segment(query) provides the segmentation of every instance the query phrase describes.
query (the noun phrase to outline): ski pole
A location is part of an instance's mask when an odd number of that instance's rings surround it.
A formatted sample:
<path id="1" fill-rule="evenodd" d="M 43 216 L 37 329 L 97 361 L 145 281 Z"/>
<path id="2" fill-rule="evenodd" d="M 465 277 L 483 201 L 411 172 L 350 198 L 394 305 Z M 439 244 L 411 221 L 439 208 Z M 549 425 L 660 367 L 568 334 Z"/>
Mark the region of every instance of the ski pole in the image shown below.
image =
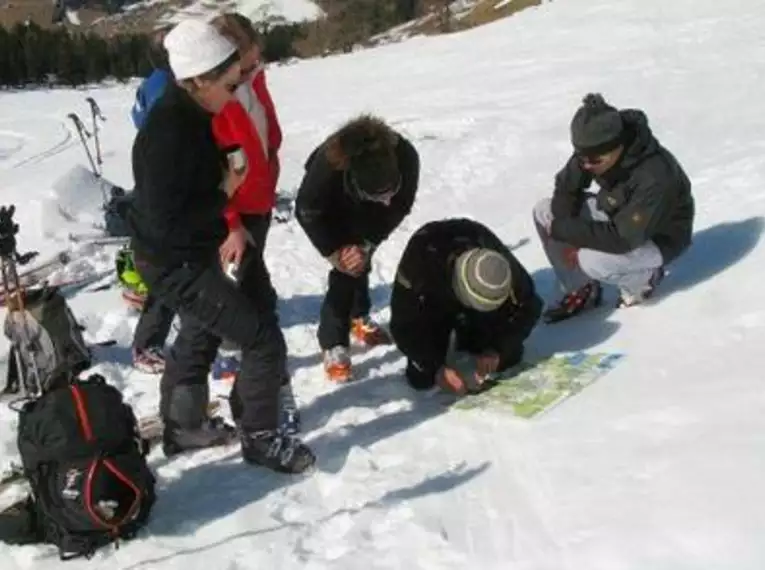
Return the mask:
<path id="1" fill-rule="evenodd" d="M 16 312 L 20 320 L 18 329 L 20 338 L 20 352 L 17 359 L 17 369 L 20 374 L 20 379 L 27 397 L 39 397 L 42 392 L 42 382 L 37 360 L 34 354 L 27 313 L 25 309 L 24 290 L 20 283 L 16 263 L 21 257 L 17 251 L 15 236 L 18 232 L 18 224 L 14 224 L 13 217 L 15 210 L 14 206 L 0 208 L 0 268 L 4 287 L 6 291 L 8 318 L 13 319 Z M 26 354 L 26 359 L 32 368 L 31 378 L 27 373 L 24 366 L 19 363 L 22 353 Z"/>
<path id="2" fill-rule="evenodd" d="M 87 130 L 78 116 L 74 112 L 67 115 L 74 123 L 77 129 L 84 149 L 86 153 L 94 175 L 98 177 L 99 175 L 91 153 L 86 141 L 86 137 L 92 136 Z"/>
<path id="3" fill-rule="evenodd" d="M 99 169 L 99 173 L 102 174 L 102 166 L 103 162 L 102 160 L 98 127 L 97 119 L 105 122 L 106 120 L 101 111 L 100 108 L 96 102 L 92 97 L 87 97 L 86 100 L 90 106 L 96 150 L 96 159 Z"/>
<path id="4" fill-rule="evenodd" d="M 91 166 L 91 169 L 95 177 L 100 181 L 100 174 L 96 167 L 91 153 L 86 141 L 86 136 L 88 137 L 92 136 L 84 126 L 80 118 L 75 113 L 71 113 L 67 115 L 74 123 L 77 129 L 84 149 L 86 153 Z M 100 187 L 102 195 L 102 203 L 106 204 L 108 200 L 105 189 L 103 184 L 100 184 Z"/>

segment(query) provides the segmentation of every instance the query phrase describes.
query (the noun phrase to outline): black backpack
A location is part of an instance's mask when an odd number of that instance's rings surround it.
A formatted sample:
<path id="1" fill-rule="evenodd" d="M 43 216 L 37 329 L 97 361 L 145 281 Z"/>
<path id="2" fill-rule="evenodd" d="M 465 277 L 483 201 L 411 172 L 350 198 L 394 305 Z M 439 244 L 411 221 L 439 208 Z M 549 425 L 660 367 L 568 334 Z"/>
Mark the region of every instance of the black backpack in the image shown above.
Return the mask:
<path id="1" fill-rule="evenodd" d="M 136 418 L 131 407 L 123 401 L 122 394 L 99 375 L 92 375 L 86 380 L 75 380 L 70 384 L 52 389 L 39 398 L 26 403 L 20 412 L 17 441 L 24 473 L 31 486 L 31 527 L 38 541 L 57 545 L 62 560 L 84 556 L 89 558 L 98 548 L 120 540 L 132 538 L 146 523 L 155 500 L 155 479 L 146 462 L 147 447 L 140 438 Z"/>
<path id="2" fill-rule="evenodd" d="M 133 201 L 133 192 L 127 192 L 123 189 L 119 187 L 112 187 L 110 191 L 110 197 L 104 208 L 104 217 L 106 233 L 110 236 L 115 237 L 129 237 L 129 229 L 127 221 L 127 213 Z"/>
<path id="3" fill-rule="evenodd" d="M 7 312 L 4 323 L 4 334 L 10 341 L 11 347 L 8 362 L 5 392 L 16 393 L 23 386 L 27 396 L 34 397 L 55 386 L 68 384 L 70 380 L 90 367 L 92 363 L 92 355 L 82 335 L 82 328 L 76 320 L 67 302 L 57 287 L 42 286 L 24 291 L 23 310 L 16 308 Z"/>

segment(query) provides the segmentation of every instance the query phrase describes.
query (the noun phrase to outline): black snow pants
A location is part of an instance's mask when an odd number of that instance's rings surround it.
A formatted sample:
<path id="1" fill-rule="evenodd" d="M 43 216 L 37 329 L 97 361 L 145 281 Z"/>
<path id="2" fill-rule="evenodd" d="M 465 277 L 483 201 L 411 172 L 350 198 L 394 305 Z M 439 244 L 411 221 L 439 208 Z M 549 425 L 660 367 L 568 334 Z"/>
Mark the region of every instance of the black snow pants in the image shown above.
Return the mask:
<path id="1" fill-rule="evenodd" d="M 150 292 L 147 296 L 143 305 L 139 319 L 134 332 L 133 345 L 133 349 L 138 352 L 151 348 L 156 348 L 163 349 L 170 331 L 175 315 L 175 311 L 164 305 Z"/>
<path id="2" fill-rule="evenodd" d="M 353 277 L 334 269 L 329 272 L 327 289 L 320 312 L 320 320 L 318 328 L 318 340 L 321 350 L 327 350 L 338 345 L 349 347 L 351 319 L 368 316 L 371 305 L 369 289 L 369 272 L 368 268 L 360 277 Z"/>
<path id="3" fill-rule="evenodd" d="M 239 272 L 239 284 L 225 276 L 216 255 L 203 265 L 188 265 L 167 269 L 136 256 L 136 266 L 144 280 L 162 304 L 179 314 L 181 325 L 179 333 L 167 356 L 165 370 L 161 380 L 160 412 L 165 421 L 187 429 L 194 429 L 204 421 L 209 395 L 208 376 L 222 339 L 227 339 L 242 349 L 241 369 L 233 386 L 230 399 L 232 415 L 244 431 L 250 432 L 277 428 L 279 407 L 278 396 L 286 365 L 286 346 L 275 311 L 276 296 L 262 260 L 262 251 L 255 247 L 248 247 Z"/>
<path id="4" fill-rule="evenodd" d="M 253 250 L 248 253 L 249 272 L 243 276 L 243 289 L 247 291 L 249 283 L 253 285 L 253 300 L 261 306 L 264 311 L 277 312 L 277 294 L 271 283 L 271 279 L 263 258 L 266 241 L 271 219 L 271 214 L 264 215 L 245 215 L 241 217 L 243 225 L 252 237 L 253 241 L 248 249 Z M 133 347 L 138 352 L 151 348 L 163 348 L 165 344 L 175 317 L 175 311 L 160 302 L 150 291 L 143 306 L 134 334 Z"/>

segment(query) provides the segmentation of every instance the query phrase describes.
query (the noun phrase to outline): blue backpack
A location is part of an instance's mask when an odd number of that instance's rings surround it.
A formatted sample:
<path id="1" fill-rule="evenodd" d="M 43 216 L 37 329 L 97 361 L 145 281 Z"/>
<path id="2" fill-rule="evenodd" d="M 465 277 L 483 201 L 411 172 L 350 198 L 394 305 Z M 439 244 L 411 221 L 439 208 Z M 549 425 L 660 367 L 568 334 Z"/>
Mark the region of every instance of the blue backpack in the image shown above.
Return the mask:
<path id="1" fill-rule="evenodd" d="M 136 93 L 136 99 L 131 111 L 131 116 L 136 129 L 141 129 L 151 108 L 161 97 L 167 85 L 172 80 L 172 76 L 169 71 L 161 69 L 156 69 L 139 86 Z"/>

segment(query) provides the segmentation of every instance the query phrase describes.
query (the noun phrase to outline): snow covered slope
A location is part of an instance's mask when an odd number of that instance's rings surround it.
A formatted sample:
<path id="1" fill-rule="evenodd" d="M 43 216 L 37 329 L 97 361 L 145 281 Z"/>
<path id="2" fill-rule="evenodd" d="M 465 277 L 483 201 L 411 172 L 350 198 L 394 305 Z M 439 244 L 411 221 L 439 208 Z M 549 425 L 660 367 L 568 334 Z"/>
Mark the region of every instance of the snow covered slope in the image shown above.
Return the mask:
<path id="1" fill-rule="evenodd" d="M 321 16 L 323 12 L 319 6 L 310 0 L 225 0 L 221 2 L 210 2 L 206 0 L 196 0 L 187 6 L 179 8 L 170 16 L 162 19 L 169 21 L 176 22 L 186 17 L 203 15 L 224 10 L 235 10 L 256 21 L 260 21 L 275 18 L 291 22 L 312 21 Z"/>
<path id="2" fill-rule="evenodd" d="M 378 317 L 386 319 L 389 288 L 402 247 L 419 224 L 441 217 L 463 215 L 481 219 L 509 243 L 532 238 L 516 251 L 549 301 L 553 296 L 551 276 L 535 238 L 530 212 L 535 201 L 550 194 L 554 174 L 569 154 L 568 123 L 585 92 L 600 91 L 615 105 L 645 109 L 658 138 L 681 159 L 693 179 L 698 211 L 693 248 L 673 266 L 656 304 L 622 311 L 605 311 L 535 331 L 528 345 L 531 355 L 578 349 L 626 352 L 626 360 L 599 382 L 540 419 L 525 423 L 497 416 L 449 412 L 407 389 L 402 379 L 403 360 L 393 348 L 379 348 L 356 357 L 360 381 L 340 388 L 323 381 L 315 332 L 326 267 L 295 223 L 274 227 L 266 254 L 281 301 L 295 387 L 303 406 L 307 438 L 318 454 L 317 472 L 294 480 L 244 466 L 235 451 L 209 450 L 166 462 L 157 452 L 150 457 L 160 476 L 160 498 L 146 535 L 116 551 L 102 550 L 83 569 L 345 569 L 680 570 L 761 570 L 765 565 L 762 476 L 765 471 L 765 394 L 762 375 L 765 309 L 761 283 L 765 254 L 761 239 L 765 201 L 765 101 L 761 95 L 765 64 L 765 6 L 758 0 L 556 0 L 508 19 L 459 35 L 426 38 L 270 70 L 269 81 L 284 125 L 283 186 L 298 184 L 307 153 L 335 127 L 357 111 L 377 111 L 415 142 L 422 156 L 421 190 L 414 211 L 377 254 L 371 283 Z M 84 157 L 64 118 L 73 109 L 86 117 L 85 91 L 0 93 L 0 202 L 18 204 L 22 246 L 52 252 L 61 246 L 39 222 L 57 180 Z M 127 367 L 133 318 L 113 291 L 78 295 L 71 303 L 93 339 L 116 338 L 119 346 L 99 350 L 100 368 L 121 387 L 140 413 L 156 406 L 157 380 Z M 131 87 L 91 89 L 109 119 L 102 132 L 107 177 L 130 188 Z M 50 549 L 0 547 L 2 570 L 60 568 Z M 15 456 L 12 412 L 0 408 L 0 452 L 3 464 Z M 93 256 L 94 271 L 109 261 Z"/>

